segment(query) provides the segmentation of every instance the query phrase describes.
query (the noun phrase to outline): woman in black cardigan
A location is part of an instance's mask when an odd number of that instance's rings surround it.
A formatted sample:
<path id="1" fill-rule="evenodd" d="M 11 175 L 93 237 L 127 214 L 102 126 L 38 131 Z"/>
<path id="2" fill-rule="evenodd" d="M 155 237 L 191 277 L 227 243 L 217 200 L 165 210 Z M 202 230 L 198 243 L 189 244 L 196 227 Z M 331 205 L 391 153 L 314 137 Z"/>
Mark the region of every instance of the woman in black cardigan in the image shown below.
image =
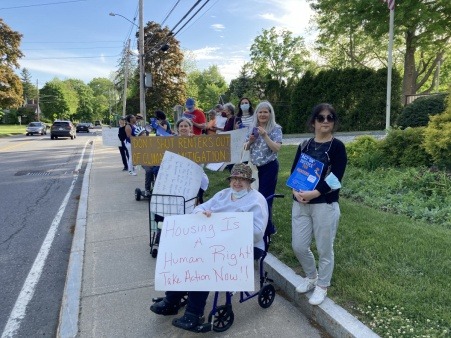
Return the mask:
<path id="1" fill-rule="evenodd" d="M 333 245 L 338 225 L 340 214 L 340 209 L 338 204 L 340 183 L 344 174 L 347 162 L 347 156 L 344 144 L 332 135 L 337 126 L 337 115 L 334 108 L 330 104 L 325 103 L 315 106 L 307 124 L 314 132 L 314 137 L 298 147 L 291 172 L 294 171 L 302 152 L 324 165 L 318 182 L 313 191 L 298 191 L 293 189 L 294 200 L 292 210 L 292 247 L 306 274 L 306 279 L 296 288 L 297 292 L 304 293 L 314 289 L 313 293 L 308 302 L 313 305 L 319 305 L 326 297 L 334 266 L 334 256 Z M 315 240 L 319 257 L 317 270 L 314 256 L 310 248 L 313 235 Z"/>

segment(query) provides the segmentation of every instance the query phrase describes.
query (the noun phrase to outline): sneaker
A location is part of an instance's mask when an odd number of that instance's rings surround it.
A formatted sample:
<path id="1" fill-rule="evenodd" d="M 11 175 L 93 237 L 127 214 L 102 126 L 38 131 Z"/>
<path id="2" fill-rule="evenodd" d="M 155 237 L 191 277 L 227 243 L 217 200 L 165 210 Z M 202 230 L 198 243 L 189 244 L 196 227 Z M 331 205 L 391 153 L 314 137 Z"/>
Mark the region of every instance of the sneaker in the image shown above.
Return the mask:
<path id="1" fill-rule="evenodd" d="M 316 285 L 317 281 L 317 277 L 313 279 L 309 278 L 304 278 L 301 284 L 297 286 L 296 291 L 296 292 L 301 293 L 305 293 L 309 291 L 314 289 Z"/>
<path id="2" fill-rule="evenodd" d="M 323 302 L 326 297 L 327 293 L 327 289 L 323 289 L 322 287 L 316 286 L 312 295 L 309 300 L 309 303 L 312 305 L 319 305 Z"/>
<path id="3" fill-rule="evenodd" d="M 129 175 L 134 176 L 138 175 L 135 173 L 137 172 L 132 171 L 129 171 Z"/>
<path id="4" fill-rule="evenodd" d="M 123 171 L 127 171 L 129 169 L 125 167 L 121 170 Z"/>

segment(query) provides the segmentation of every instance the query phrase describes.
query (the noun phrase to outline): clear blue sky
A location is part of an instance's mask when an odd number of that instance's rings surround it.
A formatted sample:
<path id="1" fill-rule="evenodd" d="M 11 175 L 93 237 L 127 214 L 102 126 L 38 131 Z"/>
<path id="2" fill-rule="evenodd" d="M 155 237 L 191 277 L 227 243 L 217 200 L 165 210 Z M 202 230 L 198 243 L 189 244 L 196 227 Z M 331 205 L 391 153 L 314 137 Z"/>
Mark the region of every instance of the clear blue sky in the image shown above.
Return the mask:
<path id="1" fill-rule="evenodd" d="M 40 88 L 48 81 L 56 77 L 60 79 L 73 78 L 81 79 L 86 83 L 96 77 L 109 77 L 117 68 L 117 64 L 125 42 L 130 36 L 132 40 L 132 49 L 136 49 L 135 26 L 123 18 L 109 16 L 110 12 L 118 13 L 139 25 L 138 8 L 139 0 L 0 0 L 0 16 L 10 28 L 23 34 L 20 50 L 26 55 L 20 61 L 20 67 L 29 69 L 34 84 L 38 79 Z M 297 36 L 304 36 L 308 44 L 309 19 L 312 13 L 306 0 L 210 0 L 199 13 L 176 37 L 180 41 L 182 49 L 193 53 L 200 71 L 215 63 L 227 82 L 236 77 L 242 65 L 249 60 L 249 49 L 254 39 L 264 30 L 273 27 L 283 27 L 291 31 Z M 178 4 L 164 24 L 172 29 L 176 24 L 196 1 L 192 0 L 144 0 L 144 22 L 155 21 L 161 24 L 176 3 Z M 207 1 L 203 0 L 196 10 Z"/>

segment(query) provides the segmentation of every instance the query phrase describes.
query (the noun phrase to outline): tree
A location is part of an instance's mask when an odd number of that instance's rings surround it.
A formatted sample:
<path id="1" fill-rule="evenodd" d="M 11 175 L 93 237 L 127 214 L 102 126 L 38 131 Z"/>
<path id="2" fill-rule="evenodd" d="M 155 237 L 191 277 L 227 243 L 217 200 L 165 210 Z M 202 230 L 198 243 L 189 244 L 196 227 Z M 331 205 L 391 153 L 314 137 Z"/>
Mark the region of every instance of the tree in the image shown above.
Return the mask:
<path id="1" fill-rule="evenodd" d="M 439 61 L 446 62 L 445 52 L 451 38 L 451 29 L 449 23 L 451 19 L 451 2 L 447 0 L 419 0 L 415 1 L 400 1 L 396 3 L 394 32 L 396 39 L 402 41 L 404 62 L 403 69 L 403 103 L 407 95 L 430 92 L 433 88 L 432 78 Z M 384 40 L 388 43 L 388 39 L 380 39 L 387 36 L 389 13 L 387 6 L 378 1 L 356 0 L 352 1 L 330 0 L 310 0 L 312 7 L 317 12 L 317 21 L 321 34 L 321 38 L 330 46 L 334 45 L 339 38 L 348 38 L 352 32 L 358 31 L 363 33 L 374 41 Z M 362 47 L 373 48 L 367 45 Z"/>
<path id="2" fill-rule="evenodd" d="M 23 68 L 21 74 L 21 79 L 23 90 L 23 97 L 26 101 L 27 100 L 37 99 L 38 93 L 37 88 L 31 81 L 31 76 L 27 68 Z"/>
<path id="3" fill-rule="evenodd" d="M 80 121 L 93 121 L 94 119 L 93 112 L 94 102 L 94 96 L 92 88 L 84 83 L 83 81 L 75 79 L 68 79 L 64 81 L 64 82 L 69 88 L 76 92 L 77 96 L 78 106 L 77 104 L 76 112 L 73 116 L 74 119 Z"/>
<path id="4" fill-rule="evenodd" d="M 116 92 L 113 85 L 112 81 L 106 78 L 95 78 L 87 84 L 93 91 L 93 97 L 94 95 L 93 104 L 93 109 L 92 116 L 93 120 L 103 120 L 104 117 L 109 115 L 109 109 L 112 104 L 111 99 L 112 96 L 116 97 Z"/>
<path id="5" fill-rule="evenodd" d="M 148 22 L 145 28 L 144 39 L 144 61 L 146 73 L 150 73 L 152 77 L 152 87 L 147 89 L 146 94 L 146 108 L 147 112 L 152 112 L 157 109 L 169 110 L 176 105 L 184 102 L 185 98 L 185 74 L 182 68 L 183 56 L 179 46 L 179 41 L 175 38 L 167 27 L 163 28 L 157 23 L 153 22 Z"/>
<path id="6" fill-rule="evenodd" d="M 197 99 L 197 106 L 205 110 L 206 111 L 211 109 L 217 104 L 219 100 L 219 96 L 227 91 L 227 86 L 224 77 L 220 73 L 216 65 L 212 65 L 207 69 L 200 72 L 196 71 L 188 75 L 188 83 L 193 82 L 197 90 L 197 96 L 191 95 Z M 193 92 L 188 94 L 194 94 Z"/>
<path id="7" fill-rule="evenodd" d="M 20 59 L 23 55 L 19 48 L 22 35 L 14 31 L 0 18 L 0 107 L 17 107 L 22 105 L 23 101 L 22 97 L 23 93 L 22 85 L 18 76 L 14 72 L 14 68 L 19 68 L 18 59 Z"/>
<path id="8" fill-rule="evenodd" d="M 253 102 L 257 102 L 258 98 L 257 90 L 255 86 L 254 81 L 250 74 L 249 64 L 244 64 L 241 69 L 239 75 L 236 79 L 231 80 L 229 87 L 225 94 L 226 94 L 227 100 L 231 102 L 238 102 L 242 97 L 246 97 L 250 98 Z"/>
<path id="9" fill-rule="evenodd" d="M 250 65 L 255 76 L 260 80 L 269 78 L 277 80 L 281 85 L 283 81 L 287 82 L 291 79 L 297 79 L 310 67 L 309 54 L 306 48 L 302 37 L 293 37 L 292 33 L 284 29 L 278 30 L 274 27 L 269 30 L 263 30 L 262 35 L 256 37 L 250 49 L 251 57 Z"/>
<path id="10" fill-rule="evenodd" d="M 40 93 L 41 98 L 40 102 L 43 114 L 49 119 L 72 119 L 78 106 L 78 100 L 76 92 L 66 84 L 60 80 L 55 78 L 51 81 L 47 82 L 41 90 Z"/>

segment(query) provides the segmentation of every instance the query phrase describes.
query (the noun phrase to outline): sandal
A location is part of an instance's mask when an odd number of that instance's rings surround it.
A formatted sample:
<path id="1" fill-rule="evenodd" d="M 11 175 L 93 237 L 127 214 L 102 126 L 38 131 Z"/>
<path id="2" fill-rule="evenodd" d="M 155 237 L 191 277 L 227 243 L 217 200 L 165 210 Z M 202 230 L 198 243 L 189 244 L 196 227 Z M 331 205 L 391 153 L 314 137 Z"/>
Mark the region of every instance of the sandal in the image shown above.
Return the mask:
<path id="1" fill-rule="evenodd" d="M 156 302 L 150 306 L 150 310 L 155 313 L 159 315 L 165 315 L 163 316 L 171 315 L 175 315 L 177 314 L 180 307 L 179 305 L 170 303 L 164 298 L 163 300 Z"/>

